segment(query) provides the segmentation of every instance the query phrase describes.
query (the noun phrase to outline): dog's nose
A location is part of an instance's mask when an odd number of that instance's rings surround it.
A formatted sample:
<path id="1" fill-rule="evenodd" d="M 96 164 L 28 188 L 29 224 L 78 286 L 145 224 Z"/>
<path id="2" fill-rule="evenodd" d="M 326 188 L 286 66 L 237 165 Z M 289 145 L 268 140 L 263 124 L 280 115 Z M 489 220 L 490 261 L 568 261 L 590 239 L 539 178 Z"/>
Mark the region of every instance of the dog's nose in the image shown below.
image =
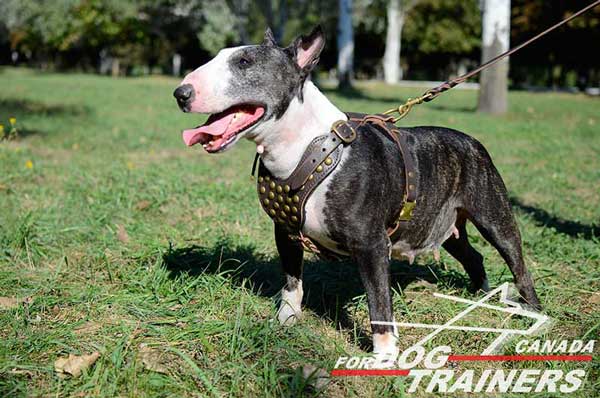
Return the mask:
<path id="1" fill-rule="evenodd" d="M 180 86 L 175 90 L 173 94 L 180 106 L 184 106 L 194 100 L 194 87 L 190 84 L 185 84 Z"/>

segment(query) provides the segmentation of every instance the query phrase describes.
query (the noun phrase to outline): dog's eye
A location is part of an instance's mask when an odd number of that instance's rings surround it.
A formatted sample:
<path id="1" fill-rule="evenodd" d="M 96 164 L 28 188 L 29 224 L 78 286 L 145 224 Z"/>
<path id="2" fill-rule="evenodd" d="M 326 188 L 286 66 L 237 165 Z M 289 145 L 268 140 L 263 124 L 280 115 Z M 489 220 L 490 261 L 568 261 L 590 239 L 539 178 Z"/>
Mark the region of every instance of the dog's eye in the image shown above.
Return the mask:
<path id="1" fill-rule="evenodd" d="M 238 62 L 239 66 L 244 67 L 248 67 L 251 63 L 251 62 L 248 58 L 242 57 L 241 57 Z"/>

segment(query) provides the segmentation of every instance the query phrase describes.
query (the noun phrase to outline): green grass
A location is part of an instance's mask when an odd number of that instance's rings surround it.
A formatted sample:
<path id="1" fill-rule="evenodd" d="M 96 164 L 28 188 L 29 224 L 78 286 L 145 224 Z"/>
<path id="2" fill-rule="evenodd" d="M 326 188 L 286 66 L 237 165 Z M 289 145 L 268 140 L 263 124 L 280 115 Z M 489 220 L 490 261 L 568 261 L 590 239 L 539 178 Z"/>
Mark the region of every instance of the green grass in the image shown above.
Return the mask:
<path id="1" fill-rule="evenodd" d="M 270 221 L 259 207 L 249 174 L 254 152 L 252 143 L 243 142 L 223 156 L 210 156 L 197 149 L 185 148 L 178 131 L 198 123 L 198 117 L 180 113 L 170 95 L 178 80 L 167 78 L 112 79 L 98 76 L 42 74 L 25 70 L 0 70 L 0 124 L 15 116 L 21 132 L 20 140 L 0 143 L 0 297 L 32 297 L 32 303 L 10 310 L 0 310 L 0 396 L 260 396 L 311 396 L 319 393 L 307 387 L 299 369 L 306 364 L 330 370 L 338 356 L 347 353 L 359 354 L 370 348 L 366 299 L 353 264 L 327 264 L 308 256 L 305 279 L 306 307 L 304 319 L 293 328 L 282 328 L 273 321 L 281 281 Z M 546 312 L 554 323 L 540 338 L 598 339 L 600 327 L 600 252 L 599 237 L 600 199 L 600 101 L 580 95 L 511 92 L 509 113 L 501 118 L 475 114 L 476 92 L 454 90 L 431 103 L 417 107 L 402 125 L 446 125 L 472 134 L 488 148 L 509 189 L 523 237 L 524 253 Z M 428 256 L 417 258 L 417 264 L 393 263 L 396 320 L 411 322 L 443 322 L 465 306 L 435 300 L 433 291 L 473 298 L 460 265 L 443 252 L 441 265 Z M 376 84 L 360 84 L 357 91 L 345 94 L 329 89 L 326 94 L 343 109 L 378 113 L 422 92 L 418 89 L 398 89 Z M 406 382 L 399 378 L 336 378 L 321 395 L 328 396 L 405 396 Z M 501 365 L 507 368 L 585 368 L 588 376 L 574 398 L 600 395 L 598 352 L 591 364 L 523 363 Z M 99 350 L 101 359 L 79 378 L 58 378 L 52 365 L 59 356 L 90 353 Z M 478 354 L 493 337 L 447 332 L 433 341 L 451 345 L 457 354 Z M 511 280 L 510 272 L 494 250 L 472 230 L 475 245 L 484 255 L 492 286 Z M 141 351 L 144 346 L 153 348 L 163 366 L 162 373 L 146 369 Z M 405 349 L 426 332 L 403 329 L 401 345 Z M 483 312 L 472 320 L 492 322 L 494 315 Z"/>

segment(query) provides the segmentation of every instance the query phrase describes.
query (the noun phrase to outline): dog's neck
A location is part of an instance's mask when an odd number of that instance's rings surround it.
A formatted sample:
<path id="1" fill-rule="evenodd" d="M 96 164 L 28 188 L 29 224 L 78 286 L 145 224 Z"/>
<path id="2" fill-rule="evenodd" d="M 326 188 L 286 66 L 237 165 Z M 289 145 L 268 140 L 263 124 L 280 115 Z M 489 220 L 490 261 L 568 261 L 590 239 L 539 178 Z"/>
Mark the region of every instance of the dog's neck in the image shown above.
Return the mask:
<path id="1" fill-rule="evenodd" d="M 290 175 L 298 164 L 304 152 L 312 140 L 318 136 L 328 133 L 333 123 L 338 120 L 347 120 L 347 116 L 328 100 L 310 80 L 303 85 L 303 101 L 295 97 L 282 117 L 276 120 L 270 120 L 263 124 L 252 139 L 257 145 L 257 151 L 262 151 L 261 158 L 264 165 L 275 177 L 285 179 Z"/>

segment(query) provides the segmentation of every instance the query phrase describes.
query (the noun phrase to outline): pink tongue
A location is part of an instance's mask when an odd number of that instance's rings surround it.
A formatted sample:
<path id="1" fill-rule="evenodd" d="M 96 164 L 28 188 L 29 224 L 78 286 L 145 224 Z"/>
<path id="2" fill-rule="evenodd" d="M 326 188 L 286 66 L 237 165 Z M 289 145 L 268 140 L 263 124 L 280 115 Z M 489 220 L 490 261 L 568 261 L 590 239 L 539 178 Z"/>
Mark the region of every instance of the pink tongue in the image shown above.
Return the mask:
<path id="1" fill-rule="evenodd" d="M 183 140 L 187 146 L 192 146 L 197 143 L 201 140 L 203 134 L 218 136 L 225 134 L 232 120 L 235 115 L 235 112 L 233 112 L 212 122 L 211 123 L 211 118 L 203 125 L 199 127 L 193 129 L 183 130 Z"/>

